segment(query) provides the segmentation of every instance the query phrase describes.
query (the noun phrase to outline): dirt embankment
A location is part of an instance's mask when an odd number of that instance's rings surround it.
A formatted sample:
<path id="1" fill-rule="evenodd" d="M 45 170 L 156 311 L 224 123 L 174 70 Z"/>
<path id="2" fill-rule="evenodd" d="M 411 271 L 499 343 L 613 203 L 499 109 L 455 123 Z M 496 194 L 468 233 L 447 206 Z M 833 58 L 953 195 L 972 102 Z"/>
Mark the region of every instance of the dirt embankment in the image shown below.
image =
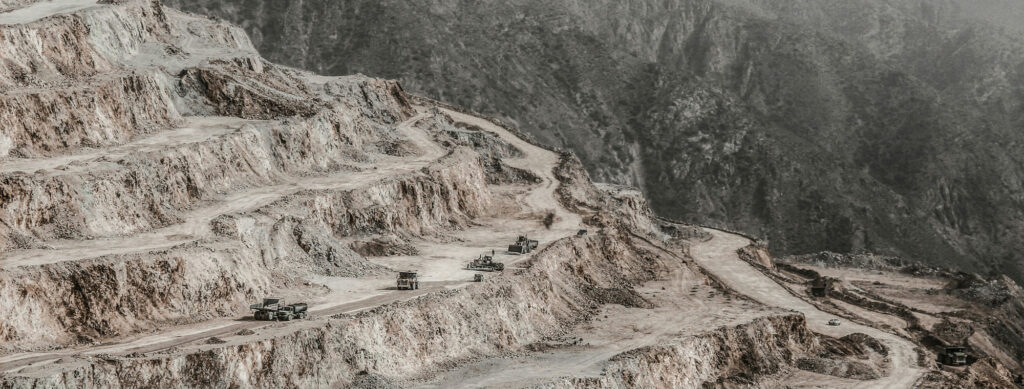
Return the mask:
<path id="1" fill-rule="evenodd" d="M 299 329 L 287 335 L 235 344 L 205 346 L 169 355 L 140 358 L 117 358 L 99 362 L 89 367 L 44 377 L 15 377 L 7 381 L 13 388 L 63 385 L 116 387 L 137 386 L 223 385 L 238 384 L 258 387 L 321 386 L 337 382 L 350 382 L 361 372 L 393 377 L 407 377 L 463 359 L 496 353 L 535 342 L 587 317 L 604 301 L 601 293 L 587 293 L 581 287 L 586 284 L 606 289 L 618 288 L 651 278 L 658 270 L 658 258 L 651 253 L 639 251 L 618 233 L 607 235 L 562 239 L 538 254 L 521 273 L 465 288 L 435 293 L 411 301 L 391 304 L 353 316 L 344 315 L 320 322 L 313 328 Z"/>
<path id="2" fill-rule="evenodd" d="M 561 386 L 722 386 L 751 384 L 804 361 L 829 374 L 849 374 L 852 364 L 842 365 L 809 329 L 821 330 L 821 312 L 811 322 L 779 310 L 766 311 L 713 283 L 685 255 L 687 230 L 666 231 L 654 220 L 642 195 L 628 188 L 594 184 L 574 155 L 550 153 L 479 117 L 433 107 L 412 107 L 398 83 L 361 78 L 321 77 L 263 62 L 236 27 L 167 10 L 150 1 L 101 2 L 61 0 L 24 11 L 24 23 L 4 27 L 16 45 L 31 45 L 30 32 L 61 25 L 42 49 L 12 48 L 11 66 L 0 71 L 0 84 L 16 88 L 1 116 L 16 128 L 0 143 L 14 159 L 0 170 L 0 256 L 0 305 L 15 310 L 0 321 L 3 388 L 78 387 L 313 387 L 425 377 L 470 360 L 537 348 L 588 323 L 611 333 L 621 318 L 686 315 L 626 343 L 616 340 L 587 349 L 606 374 L 550 383 Z M 543 246 L 526 257 L 497 252 L 507 269 L 472 284 L 462 261 L 526 231 Z M 312 319 L 270 323 L 231 319 L 253 299 L 278 294 L 311 302 Z M 704 248 L 704 270 L 734 259 L 737 237 L 708 233 Z M 384 272 L 405 265 L 420 267 L 424 290 L 396 292 Z M 759 273 L 749 272 L 733 288 L 768 301 L 782 296 Z M 19 113 L 37 111 L 53 114 L 24 120 Z M 371 254 L 407 254 L 367 259 L 352 248 Z"/>
<path id="3" fill-rule="evenodd" d="M 662 345 L 637 349 L 614 357 L 600 378 L 568 378 L 542 386 L 553 388 L 603 388 L 745 386 L 756 385 L 759 377 L 774 374 L 795 362 L 795 357 L 814 348 L 816 344 L 816 337 L 807 328 L 803 316 L 799 315 L 760 317 L 747 324 L 715 329 L 702 334 L 688 337 Z"/>
<path id="4" fill-rule="evenodd" d="M 160 323 L 201 320 L 233 313 L 247 302 L 281 285 L 279 274 L 311 273 L 316 274 L 362 274 L 378 268 L 354 253 L 333 243 L 338 237 L 386 231 L 410 236 L 428 234 L 466 225 L 470 219 L 484 214 L 491 199 L 477 155 L 462 149 L 417 172 L 347 191 L 314 191 L 290 196 L 249 212 L 224 215 L 217 222 L 219 234 L 227 239 L 228 249 L 213 249 L 224 242 L 187 243 L 162 251 L 109 256 L 79 261 L 67 261 L 0 271 L 0 302 L 15 310 L 0 323 L 0 337 L 6 346 L 73 344 L 149 328 Z M 334 236 L 313 237 L 312 231 L 323 231 Z"/>
<path id="5" fill-rule="evenodd" d="M 10 193 L 0 200 L 0 212 L 8 229 L 0 240 L 7 249 L 33 247 L 32 241 L 39 240 L 113 236 L 150 230 L 180 221 L 186 211 L 227 191 L 282 182 L 285 176 L 322 174 L 394 142 L 395 138 L 380 129 L 396 117 L 403 117 L 403 108 L 387 93 L 388 82 L 368 81 L 356 82 L 359 95 L 387 99 L 387 106 L 368 99 L 352 99 L 348 104 L 357 109 L 377 112 L 357 120 L 350 119 L 352 109 L 326 110 L 310 118 L 279 124 L 238 120 L 223 124 L 222 134 L 197 142 L 126 153 L 110 161 L 104 155 L 67 165 L 62 164 L 30 173 L 8 172 L 0 174 L 0 182 Z M 11 238 L 14 233 L 22 236 L 20 240 Z"/>
<path id="6" fill-rule="evenodd" d="M 1006 277 L 987 278 L 944 268 L 923 265 L 905 258 L 868 254 L 842 254 L 823 252 L 785 258 L 789 263 L 778 263 L 780 271 L 807 280 L 825 278 L 831 281 L 824 299 L 818 297 L 818 303 L 830 306 L 862 320 L 882 314 L 899 318 L 893 330 L 903 332 L 919 345 L 920 362 L 925 365 L 939 367 L 939 356 L 949 344 L 968 346 L 968 369 L 943 369 L 928 374 L 922 381 L 923 388 L 947 385 L 967 387 L 992 385 L 1007 386 L 1021 374 L 1019 358 L 1022 353 L 1020 324 L 1023 310 L 1021 288 Z M 879 327 L 891 326 L 887 322 Z M 807 286 L 795 283 L 798 288 Z"/>
<path id="7" fill-rule="evenodd" d="M 0 34 L 4 39 L 3 56 L 6 64 L 0 70 L 0 86 L 7 91 L 0 99 L 0 121 L 6 130 L 0 137 L 0 156 L 47 156 L 69 151 L 82 146 L 92 147 L 119 144 L 159 126 L 171 125 L 181 120 L 179 108 L 173 105 L 174 84 L 165 73 L 155 69 L 127 69 L 121 62 L 138 54 L 146 42 L 172 41 L 171 31 L 161 7 L 143 2 L 134 2 L 122 6 L 84 10 L 74 14 L 60 14 L 47 18 L 0 26 Z M 234 42 L 233 48 L 255 52 L 249 41 Z M 44 1 L 32 5 L 45 7 Z"/>

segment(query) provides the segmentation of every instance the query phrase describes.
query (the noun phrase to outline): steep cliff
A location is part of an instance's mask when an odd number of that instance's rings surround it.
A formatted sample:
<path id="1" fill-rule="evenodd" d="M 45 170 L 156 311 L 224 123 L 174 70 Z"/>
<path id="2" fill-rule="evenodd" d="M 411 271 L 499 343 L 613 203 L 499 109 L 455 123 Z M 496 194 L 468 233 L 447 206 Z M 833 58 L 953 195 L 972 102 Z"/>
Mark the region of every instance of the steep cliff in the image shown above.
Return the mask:
<path id="1" fill-rule="evenodd" d="M 503 120 L 407 92 L 401 83 L 362 76 L 323 76 L 262 60 L 243 31 L 222 21 L 179 12 L 150 0 L 0 1 L 0 36 L 8 38 L 0 82 L 3 154 L 0 158 L 0 305 L 8 308 L 0 317 L 0 388 L 129 387 L 519 387 L 715 387 L 793 385 L 908 387 L 917 383 L 1002 382 L 1020 367 L 1001 362 L 1015 352 L 1021 291 L 1009 280 L 962 279 L 956 293 L 989 298 L 1001 320 L 971 341 L 997 357 L 971 366 L 968 378 L 939 373 L 929 362 L 932 340 L 905 335 L 914 329 L 887 325 L 907 318 L 908 309 L 874 312 L 867 320 L 804 296 L 787 275 L 774 274 L 767 248 L 742 235 L 658 218 L 642 192 L 624 185 L 596 184 L 575 153 L 546 145 Z M 700 87 L 688 109 L 736 97 Z M 719 146 L 702 138 L 688 142 L 707 146 L 706 156 L 733 155 L 744 141 Z M 933 329 L 946 339 L 963 332 L 953 313 Z M 626 6 L 622 12 L 657 16 L 658 8 Z M 748 134 L 770 138 L 755 122 Z M 857 321 L 839 326 L 826 324 L 838 317 Z M 737 102 L 728 112 L 756 111 Z M 896 307 L 864 297 L 870 307 Z M 979 374 L 998 374 L 1001 381 L 984 380 Z M 298 304 L 274 308 L 273 299 Z M 749 120 L 739 114 L 722 120 Z M 869 294 L 845 289 L 852 297 Z"/>

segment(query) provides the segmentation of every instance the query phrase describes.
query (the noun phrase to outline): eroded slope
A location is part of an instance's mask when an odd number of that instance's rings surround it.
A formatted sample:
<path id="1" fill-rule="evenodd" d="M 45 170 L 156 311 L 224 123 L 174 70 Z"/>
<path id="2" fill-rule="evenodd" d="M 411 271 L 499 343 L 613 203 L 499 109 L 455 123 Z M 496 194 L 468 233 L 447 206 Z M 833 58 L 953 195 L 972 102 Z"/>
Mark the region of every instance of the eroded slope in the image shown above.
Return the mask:
<path id="1" fill-rule="evenodd" d="M 808 309 L 767 277 L 737 284 L 715 269 L 741 264 L 735 250 L 749 242 L 738 236 L 657 220 L 638 191 L 614 185 L 595 185 L 574 155 L 547 149 L 490 119 L 424 98 L 409 97 L 398 83 L 361 77 L 323 77 L 265 62 L 237 27 L 164 8 L 156 1 L 5 2 L 0 31 L 9 37 L 9 65 L 0 71 L 4 144 L 0 178 L 0 304 L 11 310 L 0 318 L 0 387 L 90 387 L 489 386 L 611 387 L 768 385 L 793 379 L 805 367 L 867 385 L 911 383 L 918 374 L 902 343 L 881 330 L 858 336 L 821 327 L 822 312 Z M 285 322 L 255 322 L 245 307 L 266 295 L 310 303 L 311 319 Z M 475 283 L 465 262 L 489 252 L 507 267 Z M 420 290 L 395 291 L 395 271 L 418 270 Z M 520 234 L 542 242 L 529 256 L 502 251 Z"/>

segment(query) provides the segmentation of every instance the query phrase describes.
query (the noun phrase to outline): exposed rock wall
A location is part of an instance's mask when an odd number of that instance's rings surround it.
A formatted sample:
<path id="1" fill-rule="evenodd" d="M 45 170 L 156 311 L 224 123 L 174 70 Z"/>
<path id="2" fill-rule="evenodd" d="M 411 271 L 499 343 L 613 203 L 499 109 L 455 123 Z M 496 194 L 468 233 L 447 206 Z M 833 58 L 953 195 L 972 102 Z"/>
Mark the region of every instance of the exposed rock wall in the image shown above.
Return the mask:
<path id="1" fill-rule="evenodd" d="M 466 225 L 469 220 L 486 212 L 490 197 L 478 155 L 467 150 L 460 150 L 417 173 L 346 191 L 325 191 L 295 195 L 253 211 L 221 218 L 217 224 L 233 224 L 232 237 L 241 241 L 224 250 L 223 243 L 189 243 L 161 251 L 0 270 L 0 304 L 9 304 L 14 311 L 0 322 L 0 337 L 6 349 L 35 344 L 71 344 L 148 328 L 161 322 L 196 321 L 236 313 L 238 307 L 278 286 L 277 275 L 293 273 L 305 262 L 307 271 L 318 274 L 361 273 L 375 268 L 358 257 L 339 258 L 346 253 L 327 254 L 314 252 L 310 246 L 309 229 L 318 230 L 334 239 L 348 235 L 387 232 L 409 235 L 431 234 Z M 324 259 L 322 255 L 335 255 L 335 260 Z"/>
<path id="2" fill-rule="evenodd" d="M 482 355 L 492 355 L 534 342 L 590 315 L 603 300 L 597 295 L 589 295 L 581 289 L 582 284 L 603 288 L 618 288 L 651 278 L 664 268 L 660 261 L 669 260 L 641 251 L 616 234 L 562 239 L 538 254 L 522 273 L 455 290 L 439 292 L 406 302 L 395 303 L 352 316 L 340 316 L 285 336 L 232 345 L 206 346 L 183 353 L 141 358 L 120 358 L 101 361 L 90 367 L 67 371 L 55 376 L 32 378 L 16 377 L 7 381 L 11 388 L 76 386 L 130 387 L 141 386 L 219 386 L 238 385 L 258 387 L 323 386 L 336 382 L 351 382 L 361 371 L 391 377 L 407 377 L 449 362 Z"/>
<path id="3" fill-rule="evenodd" d="M 0 99 L 0 123 L 3 127 L 4 143 L 11 145 L 2 156 L 11 155 L 25 157 L 51 155 L 75 146 L 98 146 L 124 143 L 140 133 L 143 124 L 152 127 L 167 126 L 180 121 L 180 115 L 172 103 L 162 79 L 151 74 L 140 74 L 97 80 L 93 85 L 77 90 L 37 90 L 5 95 Z"/>
<path id="4" fill-rule="evenodd" d="M 144 254 L 120 255 L 88 260 L 19 268 L 0 272 L 0 301 L 12 307 L 0 322 L 1 349 L 18 349 L 73 345 L 150 328 L 159 323 L 190 322 L 236 313 L 250 298 L 268 290 L 273 281 L 255 253 L 238 248 L 230 250 L 213 250 L 192 243 L 176 248 Z"/>
<path id="5" fill-rule="evenodd" d="M 404 117 L 406 109 L 387 94 L 388 82 L 366 81 L 355 87 L 365 91 L 360 95 L 371 96 L 370 91 L 382 87 L 388 103 L 351 101 L 356 106 L 365 105 L 365 111 L 382 110 L 353 120 L 351 111 L 341 109 L 324 111 L 313 117 L 277 126 L 239 121 L 240 129 L 196 143 L 188 143 L 153 151 L 128 154 L 115 161 L 98 160 L 56 172 L 48 171 L 3 173 L 0 177 L 4 188 L 0 201 L 0 213 L 8 226 L 18 232 L 44 240 L 58 238 L 112 236 L 148 230 L 178 220 L 182 211 L 192 208 L 198 203 L 227 190 L 277 182 L 282 174 L 313 173 L 328 171 L 363 151 L 377 148 L 379 142 L 391 139 L 380 123 L 372 121 L 384 114 L 388 121 Z M 14 243 L 0 236 L 7 249 Z"/>
<path id="6" fill-rule="evenodd" d="M 817 339 L 807 328 L 802 315 L 760 317 L 750 323 L 736 326 L 716 329 L 703 334 L 687 337 L 664 345 L 641 348 L 617 355 L 604 370 L 600 378 L 568 378 L 540 386 L 551 388 L 685 388 L 708 387 L 743 387 L 756 386 L 758 377 L 778 373 L 785 367 L 795 362 L 795 357 L 817 347 Z"/>

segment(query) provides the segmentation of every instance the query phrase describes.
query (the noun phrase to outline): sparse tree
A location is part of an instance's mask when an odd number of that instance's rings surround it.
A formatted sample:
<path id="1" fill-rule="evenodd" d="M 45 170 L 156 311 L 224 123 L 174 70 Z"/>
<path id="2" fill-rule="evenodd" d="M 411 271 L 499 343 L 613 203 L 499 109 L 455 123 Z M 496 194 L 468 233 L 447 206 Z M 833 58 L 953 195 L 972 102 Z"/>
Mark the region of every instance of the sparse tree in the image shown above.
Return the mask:
<path id="1" fill-rule="evenodd" d="M 550 229 L 553 224 L 555 219 L 555 215 L 554 212 L 548 212 L 544 218 L 543 221 L 545 228 Z"/>

